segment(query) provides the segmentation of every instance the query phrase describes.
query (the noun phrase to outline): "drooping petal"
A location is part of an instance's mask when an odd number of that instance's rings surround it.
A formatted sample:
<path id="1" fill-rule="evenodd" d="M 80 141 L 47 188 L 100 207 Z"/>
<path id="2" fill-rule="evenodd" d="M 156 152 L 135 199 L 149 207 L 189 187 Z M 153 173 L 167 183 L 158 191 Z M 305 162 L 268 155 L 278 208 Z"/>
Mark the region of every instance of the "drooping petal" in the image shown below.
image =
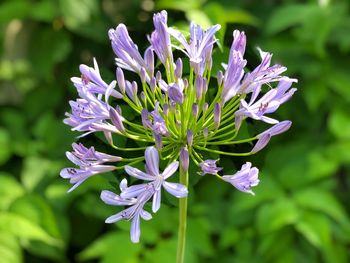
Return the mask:
<path id="1" fill-rule="evenodd" d="M 166 182 L 164 180 L 163 185 L 163 186 L 167 192 L 168 192 L 172 195 L 178 198 L 186 197 L 188 195 L 188 191 L 186 186 L 178 183 Z"/>
<path id="2" fill-rule="evenodd" d="M 152 219 L 152 215 L 148 212 L 147 211 L 142 209 L 140 212 L 140 215 L 143 219 L 148 221 L 148 220 Z"/>
<path id="3" fill-rule="evenodd" d="M 132 220 L 130 232 L 130 237 L 132 242 L 134 243 L 138 243 L 140 238 L 141 231 L 140 230 L 140 216 L 138 215 L 136 215 Z"/>
<path id="4" fill-rule="evenodd" d="M 161 202 L 161 191 L 160 188 L 157 192 L 156 190 L 153 196 L 152 208 L 152 212 L 155 213 L 159 210 Z"/>
<path id="5" fill-rule="evenodd" d="M 109 224 L 114 223 L 123 219 L 123 212 L 125 211 L 122 211 L 118 213 L 109 217 L 105 220 L 105 223 Z"/>

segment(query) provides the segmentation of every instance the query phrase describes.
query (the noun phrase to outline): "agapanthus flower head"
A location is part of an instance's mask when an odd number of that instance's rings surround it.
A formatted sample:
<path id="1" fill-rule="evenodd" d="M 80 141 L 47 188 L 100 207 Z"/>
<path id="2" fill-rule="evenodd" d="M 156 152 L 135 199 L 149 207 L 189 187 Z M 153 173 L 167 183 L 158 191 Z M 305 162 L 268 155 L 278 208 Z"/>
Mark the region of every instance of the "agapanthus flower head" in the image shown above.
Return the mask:
<path id="1" fill-rule="evenodd" d="M 78 93 L 78 98 L 70 102 L 72 113 L 67 113 L 64 122 L 74 130 L 84 133 L 79 137 L 102 132 L 117 156 L 105 154 L 79 144 L 73 144 L 73 152 L 67 152 L 67 158 L 75 164 L 78 168 L 66 168 L 61 171 L 61 176 L 70 180 L 73 185 L 70 192 L 91 176 L 105 172 L 122 170 L 127 177 L 121 181 L 118 192 L 102 191 L 101 198 L 106 204 L 129 207 L 106 219 L 107 224 L 123 220 L 131 220 L 131 240 L 137 243 L 140 239 L 140 218 L 150 220 L 153 216 L 143 208 L 148 202 L 152 202 L 152 212 L 156 213 L 161 207 L 162 188 L 176 198 L 183 198 L 180 206 L 184 204 L 188 193 L 188 181 L 193 177 L 200 175 L 212 175 L 230 183 L 240 191 L 253 194 L 251 187 L 258 184 L 258 168 L 254 167 L 248 161 L 236 174 L 219 176 L 225 169 L 217 165 L 219 156 L 250 156 L 266 147 L 271 138 L 288 130 L 292 121 L 281 121 L 274 115 L 280 106 L 289 100 L 296 90 L 292 85 L 296 83 L 295 79 L 282 75 L 286 71 L 286 67 L 272 63 L 272 54 L 258 49 L 257 54 L 262 61 L 250 71 L 246 69 L 247 62 L 245 55 L 247 40 L 246 34 L 235 29 L 228 58 L 219 62 L 222 67 L 217 73 L 212 71 L 213 62 L 212 53 L 218 41 L 215 35 L 222 26 L 216 25 L 205 29 L 194 23 L 190 23 L 189 37 L 168 25 L 168 15 L 165 10 L 153 15 L 154 30 L 147 36 L 150 44 L 142 55 L 130 36 L 127 28 L 123 23 L 109 30 L 108 34 L 116 59 L 115 79 L 107 83 L 101 76 L 97 62 L 93 60 L 93 67 L 86 65 L 79 65 L 81 76 L 71 79 Z M 249 118 L 252 124 L 263 121 L 268 126 L 265 131 L 261 130 L 245 138 L 246 133 L 240 131 L 242 124 Z M 247 152 L 240 152 L 239 144 L 250 144 L 255 142 L 254 148 Z M 126 137 L 128 147 L 120 145 L 117 136 Z M 170 177 L 178 172 L 180 183 L 169 181 Z M 127 185 L 129 176 L 142 181 Z M 134 166 L 145 160 L 145 169 L 141 170 Z M 198 173 L 191 173 L 190 165 L 195 165 Z M 223 150 L 231 145 L 236 145 L 230 150 Z M 174 48 L 182 51 L 172 53 Z M 132 73 L 124 74 L 125 70 Z"/>

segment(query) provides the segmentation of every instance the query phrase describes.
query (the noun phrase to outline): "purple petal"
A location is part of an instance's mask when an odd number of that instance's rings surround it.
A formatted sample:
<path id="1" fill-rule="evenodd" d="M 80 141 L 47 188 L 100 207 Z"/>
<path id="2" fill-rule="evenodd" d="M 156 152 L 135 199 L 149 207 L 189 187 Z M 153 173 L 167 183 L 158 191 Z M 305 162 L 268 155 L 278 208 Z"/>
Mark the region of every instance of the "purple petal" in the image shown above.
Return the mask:
<path id="1" fill-rule="evenodd" d="M 123 190 L 120 196 L 123 198 L 131 198 L 139 196 L 142 193 L 146 191 L 147 191 L 147 185 L 149 184 L 139 184 L 137 185 L 133 185 L 128 187 Z"/>
<path id="2" fill-rule="evenodd" d="M 152 208 L 152 212 L 155 213 L 159 210 L 161 202 L 161 191 L 160 188 L 157 192 L 156 190 L 153 196 Z"/>
<path id="3" fill-rule="evenodd" d="M 105 220 L 105 223 L 112 224 L 110 223 L 114 223 L 121 220 L 122 218 L 123 220 L 123 211 L 122 211 L 118 213 L 109 217 Z"/>
<path id="4" fill-rule="evenodd" d="M 168 165 L 165 169 L 162 174 L 163 178 L 166 179 L 173 175 L 177 170 L 179 165 L 179 162 L 177 161 L 174 162 Z"/>
<path id="5" fill-rule="evenodd" d="M 138 243 L 140 238 L 141 231 L 140 230 L 140 219 L 139 215 L 135 215 L 133 219 L 132 220 L 130 232 L 130 237 L 132 242 L 134 243 Z"/>
<path id="6" fill-rule="evenodd" d="M 142 209 L 141 208 L 140 215 L 143 219 L 148 221 L 148 220 L 152 219 L 152 215 L 148 212 Z"/>
<path id="7" fill-rule="evenodd" d="M 267 134 L 264 134 L 260 137 L 259 138 L 257 142 L 251 152 L 254 153 L 258 152 L 259 151 L 265 147 L 267 145 L 271 138 L 271 135 L 269 133 L 265 133 Z"/>
<path id="8" fill-rule="evenodd" d="M 178 198 L 186 197 L 188 195 L 188 191 L 186 186 L 178 183 L 165 182 L 164 180 L 163 185 L 163 186 L 167 192 L 168 192 L 172 195 Z"/>
<path id="9" fill-rule="evenodd" d="M 126 165 L 124 168 L 125 172 L 131 176 L 139 179 L 149 181 L 154 180 L 154 177 L 144 172 L 143 172 L 136 168 Z"/>
<path id="10" fill-rule="evenodd" d="M 157 149 L 154 147 L 147 147 L 145 153 L 145 158 L 147 167 L 151 175 L 156 176 L 160 175 L 159 174 L 159 157 Z"/>
<path id="11" fill-rule="evenodd" d="M 107 204 L 112 205 L 119 206 L 132 205 L 136 203 L 136 199 L 129 200 L 121 197 L 122 196 L 117 195 L 111 191 L 105 190 L 103 192 L 102 190 L 100 197 L 103 202 Z"/>

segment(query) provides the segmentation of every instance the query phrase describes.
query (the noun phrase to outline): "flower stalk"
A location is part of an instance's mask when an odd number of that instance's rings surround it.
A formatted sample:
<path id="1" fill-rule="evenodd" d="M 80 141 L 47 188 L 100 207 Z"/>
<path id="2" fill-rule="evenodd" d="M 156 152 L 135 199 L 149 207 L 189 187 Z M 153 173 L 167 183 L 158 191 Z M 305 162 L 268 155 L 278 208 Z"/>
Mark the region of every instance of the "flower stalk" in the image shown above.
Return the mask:
<path id="1" fill-rule="evenodd" d="M 187 218 L 187 214 L 188 198 L 187 197 L 179 199 L 179 216 L 178 237 L 177 253 L 176 262 L 178 263 L 183 263 L 184 261 L 185 252 L 186 238 Z M 180 165 L 179 176 L 180 178 L 179 183 L 185 185 L 188 189 L 188 170 L 184 170 L 182 167 L 181 160 L 180 158 Z"/>

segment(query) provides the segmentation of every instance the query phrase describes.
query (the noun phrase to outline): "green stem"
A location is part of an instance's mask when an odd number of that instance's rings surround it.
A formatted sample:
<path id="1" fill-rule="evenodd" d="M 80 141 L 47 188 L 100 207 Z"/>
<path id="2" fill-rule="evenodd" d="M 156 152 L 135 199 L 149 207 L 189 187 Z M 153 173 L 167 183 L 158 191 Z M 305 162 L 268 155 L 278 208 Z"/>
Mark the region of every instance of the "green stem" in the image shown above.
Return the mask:
<path id="1" fill-rule="evenodd" d="M 176 263 L 183 263 L 184 261 L 185 249 L 186 237 L 187 215 L 187 197 L 185 197 L 179 199 L 179 220 L 178 237 L 177 256 Z M 184 185 L 188 188 L 188 171 L 186 171 L 182 169 L 181 160 L 180 161 L 180 183 Z"/>

